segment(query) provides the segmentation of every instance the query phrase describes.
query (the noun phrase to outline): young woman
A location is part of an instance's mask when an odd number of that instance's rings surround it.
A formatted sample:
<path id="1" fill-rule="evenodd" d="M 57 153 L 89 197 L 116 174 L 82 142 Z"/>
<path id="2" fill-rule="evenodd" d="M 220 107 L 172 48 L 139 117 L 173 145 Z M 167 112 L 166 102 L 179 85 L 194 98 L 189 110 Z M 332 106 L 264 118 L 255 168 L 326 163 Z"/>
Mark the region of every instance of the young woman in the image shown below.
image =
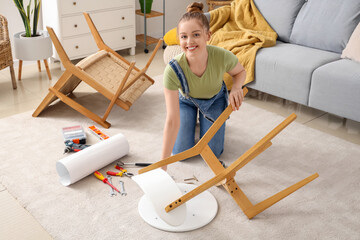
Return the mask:
<path id="1" fill-rule="evenodd" d="M 243 100 L 243 95 L 242 86 L 245 80 L 246 73 L 243 67 L 238 61 L 237 57 L 229 51 L 215 46 L 206 45 L 211 35 L 208 20 L 202 12 L 203 3 L 193 3 L 188 6 L 187 12 L 183 15 L 178 24 L 177 31 L 183 53 L 176 56 L 166 67 L 164 73 L 164 92 L 166 104 L 167 115 L 164 130 L 162 156 L 163 159 L 189 149 L 195 145 L 195 128 L 197 120 L 197 115 L 199 112 L 200 132 L 200 138 L 205 134 L 212 124 L 225 109 L 229 101 L 234 111 L 238 110 Z M 210 148 L 218 158 L 222 154 L 224 147 L 225 122 L 209 143 Z M 233 79 L 233 86 L 229 95 L 222 77 L 225 72 L 229 73 Z"/>

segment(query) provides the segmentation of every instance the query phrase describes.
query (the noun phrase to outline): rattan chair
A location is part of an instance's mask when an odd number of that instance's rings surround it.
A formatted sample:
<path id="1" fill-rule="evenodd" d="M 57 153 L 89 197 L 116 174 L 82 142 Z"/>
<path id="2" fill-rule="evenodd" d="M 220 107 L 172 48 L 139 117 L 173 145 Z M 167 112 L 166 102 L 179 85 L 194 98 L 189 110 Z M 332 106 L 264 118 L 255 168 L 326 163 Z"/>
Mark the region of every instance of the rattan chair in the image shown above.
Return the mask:
<path id="1" fill-rule="evenodd" d="M 215 10 L 213 9 L 217 6 L 219 7 L 227 5 L 231 5 L 231 2 L 234 0 L 207 0 L 208 10 L 208 11 Z"/>
<path id="2" fill-rule="evenodd" d="M 63 102 L 85 116 L 91 119 L 105 128 L 112 126 L 106 120 L 114 104 L 116 104 L 125 110 L 129 110 L 132 105 L 145 91 L 149 87 L 154 83 L 154 80 L 145 74 L 162 42 L 162 40 L 159 41 L 148 62 L 142 70 L 136 68 L 134 62 L 130 63 L 104 43 L 88 13 L 83 13 L 86 19 L 99 50 L 98 52 L 85 58 L 75 65 L 71 62 L 52 28 L 47 27 L 48 32 L 57 51 L 61 61 L 66 70 L 59 79 L 54 86 L 49 89 L 49 92 L 42 102 L 34 112 L 32 117 L 37 117 L 46 107 L 58 98 Z M 99 116 L 73 100 L 68 95 L 74 91 L 81 81 L 83 81 L 96 90 L 111 101 L 103 117 Z"/>
<path id="3" fill-rule="evenodd" d="M 7 67 L 10 67 L 10 72 L 12 81 L 13 89 L 16 89 L 17 87 L 14 70 L 13 64 L 13 60 L 10 41 L 9 36 L 8 28 L 8 24 L 7 20 L 4 16 L 0 15 L 0 70 L 1 70 Z"/>

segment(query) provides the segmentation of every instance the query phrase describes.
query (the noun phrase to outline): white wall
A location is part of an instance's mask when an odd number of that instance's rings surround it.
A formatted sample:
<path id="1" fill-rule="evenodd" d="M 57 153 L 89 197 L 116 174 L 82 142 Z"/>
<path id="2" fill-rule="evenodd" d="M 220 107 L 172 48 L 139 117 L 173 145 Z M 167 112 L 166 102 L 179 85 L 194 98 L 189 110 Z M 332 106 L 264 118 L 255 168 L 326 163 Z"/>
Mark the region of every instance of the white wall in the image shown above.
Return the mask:
<path id="1" fill-rule="evenodd" d="M 13 35 L 18 32 L 24 31 L 24 26 L 22 20 L 13 0 L 0 0 L 0 14 L 5 16 L 8 21 L 10 39 L 13 45 Z M 177 26 L 177 23 L 180 18 L 186 11 L 186 6 L 196 0 L 165 0 L 165 32 Z M 161 37 L 163 29 L 163 19 L 164 18 L 160 17 L 153 18 L 147 19 L 147 29 L 148 35 L 156 37 Z M 143 33 L 144 29 L 144 21 L 143 17 L 136 15 L 136 33 L 138 34 Z M 152 9 L 158 11 L 163 12 L 163 0 L 153 0 Z M 197 0 L 198 2 L 202 2 L 204 5 L 204 11 L 208 11 L 207 10 L 206 0 Z M 40 16 L 39 25 L 39 30 L 43 27 L 41 14 Z M 139 0 L 133 0 L 136 1 L 136 9 L 140 9 Z M 27 5 L 29 0 L 24 0 L 24 4 Z M 14 49 L 12 44 L 13 57 L 14 55 Z"/>

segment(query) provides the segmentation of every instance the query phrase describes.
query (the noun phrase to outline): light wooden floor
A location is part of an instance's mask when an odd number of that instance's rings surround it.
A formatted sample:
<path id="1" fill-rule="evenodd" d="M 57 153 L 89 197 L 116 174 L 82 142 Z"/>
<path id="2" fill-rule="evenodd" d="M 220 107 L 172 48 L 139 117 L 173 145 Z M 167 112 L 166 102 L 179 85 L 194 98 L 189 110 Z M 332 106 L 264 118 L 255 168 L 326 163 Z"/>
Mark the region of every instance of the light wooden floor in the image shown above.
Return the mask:
<path id="1" fill-rule="evenodd" d="M 22 79 L 18 84 L 18 90 L 12 90 L 10 74 L 8 69 L 0 70 L 0 118 L 4 118 L 16 114 L 28 111 L 34 110 L 48 91 L 48 88 L 54 84 L 61 74 L 60 63 L 52 63 L 50 67 L 53 80 L 49 81 L 43 66 L 43 71 L 39 73 L 36 64 L 27 65 L 23 66 Z M 360 123 L 342 118 L 288 101 L 283 100 L 276 97 L 265 94 L 258 94 L 252 91 L 245 101 L 250 104 L 281 115 L 285 117 L 294 111 L 298 116 L 296 121 L 307 126 L 360 145 Z M 17 201 L 7 190 L 5 187 L 0 184 L 0 239 L 51 239 L 51 237 L 41 226 Z M 129 56 L 126 50 L 118 52 L 129 60 L 137 62 L 137 66 L 144 67 L 150 54 L 143 54 L 143 46 L 137 46 L 135 56 Z M 162 74 L 165 66 L 162 57 L 164 51 L 160 49 L 147 73 L 152 77 Z M 94 90 L 83 84 L 76 90 L 83 92 L 94 92 Z"/>

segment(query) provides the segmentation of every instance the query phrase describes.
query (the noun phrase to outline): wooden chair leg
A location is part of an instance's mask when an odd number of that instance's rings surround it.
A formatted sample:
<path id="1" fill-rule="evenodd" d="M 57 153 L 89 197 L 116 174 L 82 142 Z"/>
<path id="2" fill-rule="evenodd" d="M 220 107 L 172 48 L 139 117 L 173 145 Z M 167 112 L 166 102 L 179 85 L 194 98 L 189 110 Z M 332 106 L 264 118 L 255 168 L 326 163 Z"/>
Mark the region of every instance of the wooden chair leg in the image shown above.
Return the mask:
<path id="1" fill-rule="evenodd" d="M 89 110 L 83 106 L 65 95 L 56 89 L 54 88 L 49 88 L 49 90 L 53 93 L 63 102 L 75 110 L 87 117 L 91 119 L 105 128 L 109 128 L 111 125 L 111 124 L 107 122 L 102 120 L 99 116 Z"/>
<path id="2" fill-rule="evenodd" d="M 270 197 L 267 199 L 255 205 L 251 208 L 245 212 L 249 219 L 253 218 L 253 217 L 262 212 L 271 206 L 287 196 L 309 183 L 318 177 L 319 175 L 320 174 L 316 173 L 312 175 L 293 185 Z"/>
<path id="3" fill-rule="evenodd" d="M 43 60 L 45 65 L 46 70 L 49 80 L 52 80 L 51 74 L 49 68 L 48 63 L 46 59 Z"/>
<path id="4" fill-rule="evenodd" d="M 49 92 L 37 108 L 32 115 L 34 117 L 38 117 L 41 112 L 52 102 L 53 97 L 57 96 L 56 95 L 50 91 Z M 58 80 L 53 87 L 57 89 L 61 89 L 61 87 L 65 85 L 65 84 L 69 79 L 72 75 L 72 74 L 70 71 L 66 70 L 61 76 Z"/>
<path id="5" fill-rule="evenodd" d="M 10 71 L 12 82 L 13 89 L 16 89 L 17 87 L 16 78 L 15 76 L 13 64 L 11 64 L 10 67 Z"/>
<path id="6" fill-rule="evenodd" d="M 38 71 L 41 72 L 41 65 L 40 60 L 37 60 L 38 67 Z"/>
<path id="7" fill-rule="evenodd" d="M 18 75 L 18 79 L 20 82 L 21 78 L 22 66 L 23 61 L 21 60 L 19 60 L 19 64 Z"/>

